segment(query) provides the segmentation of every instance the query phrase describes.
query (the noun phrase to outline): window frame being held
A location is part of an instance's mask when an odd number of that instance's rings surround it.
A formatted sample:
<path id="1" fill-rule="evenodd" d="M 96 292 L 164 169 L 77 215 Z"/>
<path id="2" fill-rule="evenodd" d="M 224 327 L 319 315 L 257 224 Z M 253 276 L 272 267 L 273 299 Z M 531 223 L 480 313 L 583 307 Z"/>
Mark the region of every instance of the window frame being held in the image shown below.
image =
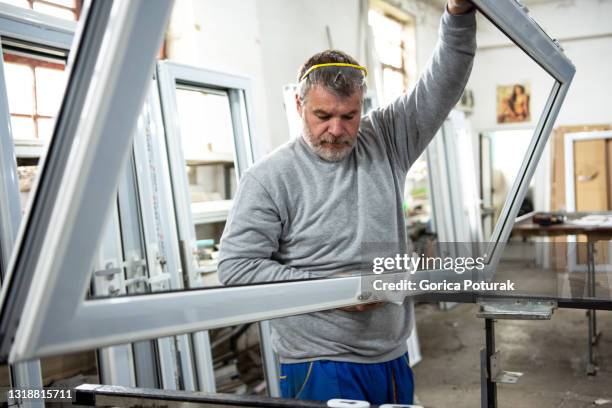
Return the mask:
<path id="1" fill-rule="evenodd" d="M 13 347 L 5 339 L 2 356 L 9 354 L 12 361 L 178 334 L 352 305 L 366 302 L 360 277 L 348 277 L 197 290 L 178 291 L 113 299 L 84 300 L 84 283 L 89 277 L 89 269 L 83 266 L 93 255 L 92 238 L 86 248 L 78 239 L 96 229 L 86 222 L 85 215 L 95 217 L 101 207 L 94 205 L 93 198 L 105 200 L 112 196 L 118 175 L 112 167 L 125 162 L 128 145 L 117 141 L 118 136 L 109 131 L 116 125 L 106 116 L 93 121 L 82 135 L 105 136 L 96 138 L 78 151 L 81 155 L 72 158 L 80 173 L 60 175 L 64 187 L 81 186 L 83 190 L 67 189 L 62 199 L 47 202 L 57 207 L 57 215 L 66 215 L 66 209 L 77 210 L 74 217 L 63 218 L 56 234 L 41 237 L 54 255 L 52 261 L 48 253 L 29 253 L 37 262 L 36 276 L 27 299 L 32 308 L 21 321 Z M 556 81 L 521 167 L 520 174 L 512 188 L 495 231 L 485 275 L 492 278 L 502 250 L 554 122 L 575 72 L 575 68 L 552 39 L 548 37 L 514 0 L 473 0 L 474 4 L 502 31 L 551 75 Z M 138 38 L 139 29 L 123 31 L 126 49 L 138 55 L 130 55 L 132 64 L 152 63 L 154 57 L 153 46 L 146 60 L 143 51 L 129 48 L 137 41 L 140 48 L 151 45 L 151 38 Z M 103 107 L 118 101 L 119 91 L 110 85 L 119 85 L 115 82 L 99 90 L 95 100 Z M 452 270 L 417 271 L 417 277 L 437 281 L 456 274 Z M 135 118 L 143 102 L 133 96 L 119 104 Z M 111 163 L 96 161 L 89 163 L 85 160 L 107 154 L 110 148 L 118 156 Z M 152 30 L 161 19 L 147 22 L 144 18 L 139 21 L 141 31 Z M 125 56 L 117 55 L 113 63 L 128 63 Z M 75 282 L 70 290 L 59 286 L 68 281 Z M 84 189 L 88 183 L 96 185 L 96 192 Z M 122 7 L 136 7 L 142 3 L 134 1 Z M 141 12 L 147 14 L 155 2 L 147 2 L 148 9 Z M 53 304 L 49 299 L 62 299 L 62 304 Z M 101 68 L 108 69 L 109 62 L 101 61 Z M 26 231 L 26 239 L 37 238 Z M 114 22 L 120 26 L 126 21 L 119 19 Z M 62 232 L 62 243 L 59 242 L 58 232 Z M 129 83 L 128 87 L 134 90 L 135 84 Z"/>

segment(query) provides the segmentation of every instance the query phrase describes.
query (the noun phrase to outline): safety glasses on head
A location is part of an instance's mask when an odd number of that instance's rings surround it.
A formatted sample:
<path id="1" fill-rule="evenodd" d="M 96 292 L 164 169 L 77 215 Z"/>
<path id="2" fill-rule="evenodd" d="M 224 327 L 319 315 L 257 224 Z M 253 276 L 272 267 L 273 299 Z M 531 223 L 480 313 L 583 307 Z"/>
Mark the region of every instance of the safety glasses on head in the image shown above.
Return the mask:
<path id="1" fill-rule="evenodd" d="M 354 64 L 344 63 L 322 63 L 324 64 L 319 64 L 311 66 L 303 75 L 300 79 L 300 82 L 307 78 L 310 73 L 320 68 L 333 67 L 352 68 L 360 70 L 364 72 L 364 78 L 367 77 L 368 71 L 366 67 Z"/>

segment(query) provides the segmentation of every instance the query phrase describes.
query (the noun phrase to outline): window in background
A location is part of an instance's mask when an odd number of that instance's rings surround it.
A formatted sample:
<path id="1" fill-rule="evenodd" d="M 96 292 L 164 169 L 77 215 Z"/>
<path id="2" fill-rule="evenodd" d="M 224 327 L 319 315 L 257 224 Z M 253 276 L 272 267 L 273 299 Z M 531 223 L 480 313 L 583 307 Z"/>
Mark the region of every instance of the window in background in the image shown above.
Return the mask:
<path id="1" fill-rule="evenodd" d="M 197 242 L 196 254 L 199 272 L 207 285 L 219 285 L 216 273 L 217 253 L 215 246 L 219 242 L 236 188 L 236 181 L 234 157 L 234 141 L 235 137 L 228 91 L 178 85 L 176 91 L 176 100 L 181 132 L 181 144 L 186 166 L 191 202 L 192 219 L 195 225 Z"/>
<path id="2" fill-rule="evenodd" d="M 177 89 L 177 98 L 179 117 L 181 128 L 184 135 L 182 139 L 182 146 L 187 160 L 204 160 L 221 159 L 232 161 L 234 148 L 233 144 L 234 136 L 227 92 L 208 89 L 194 89 L 185 87 Z"/>
<path id="3" fill-rule="evenodd" d="M 416 59 L 415 38 L 413 18 L 402 12 L 385 7 L 380 9 L 374 8 L 369 11 L 368 19 L 373 32 L 376 51 L 382 70 L 382 92 L 383 98 L 381 105 L 389 103 L 399 96 L 413 84 L 416 78 Z"/>
<path id="4" fill-rule="evenodd" d="M 234 176 L 234 134 L 230 109 L 230 104 L 227 92 L 208 89 L 197 89 L 185 87 L 178 87 L 176 91 L 176 98 L 182 137 L 181 142 L 187 167 L 192 202 L 219 202 L 223 200 L 231 200 L 236 189 L 232 187 Z"/>
<path id="5" fill-rule="evenodd" d="M 12 51 L 5 50 L 3 56 L 5 80 L 7 89 L 12 135 L 14 139 L 22 207 L 25 208 L 38 168 L 38 160 L 52 135 L 55 117 L 60 106 L 67 79 L 65 71 L 64 60 L 47 57 L 36 57 L 24 51 Z"/>
<path id="6" fill-rule="evenodd" d="M 82 4 L 82 0 L 1 0 L 0 2 L 35 10 L 48 15 L 64 19 L 77 21 L 80 15 Z"/>
<path id="7" fill-rule="evenodd" d="M 382 78 L 381 106 L 387 105 L 408 90 L 416 81 L 417 76 L 415 31 L 414 17 L 381 2 L 373 1 L 373 7 L 369 12 L 368 19 L 373 33 L 375 46 L 381 69 Z M 431 228 L 431 214 L 432 210 L 430 201 L 428 165 L 424 154 L 420 156 L 412 166 L 406 178 L 403 204 L 407 222 L 407 234 L 414 243 L 429 239 L 428 233 Z"/>
<path id="8" fill-rule="evenodd" d="M 5 53 L 3 57 L 10 111 L 12 132 L 14 139 L 36 139 L 46 143 L 50 138 L 53 126 L 54 117 L 60 104 L 66 82 L 66 77 L 63 64 L 58 62 L 50 62 L 45 60 Z"/>

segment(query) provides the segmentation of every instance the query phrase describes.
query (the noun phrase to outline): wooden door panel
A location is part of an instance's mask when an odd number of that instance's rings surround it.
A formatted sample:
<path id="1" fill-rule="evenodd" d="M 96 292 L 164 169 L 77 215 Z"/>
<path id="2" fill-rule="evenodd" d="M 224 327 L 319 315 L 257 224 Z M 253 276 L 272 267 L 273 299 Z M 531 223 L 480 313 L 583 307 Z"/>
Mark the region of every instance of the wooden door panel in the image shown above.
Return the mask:
<path id="1" fill-rule="evenodd" d="M 552 177 L 551 192 L 551 211 L 563 211 L 567 209 L 566 204 L 565 157 L 564 140 L 567 133 L 605 131 L 612 130 L 612 124 L 599 124 L 597 125 L 587 125 L 561 126 L 555 129 L 553 135 Z M 567 267 L 567 237 L 555 237 L 550 240 L 555 243 L 553 244 L 551 256 L 553 260 L 553 267 L 559 271 L 565 271 Z"/>
<path id="2" fill-rule="evenodd" d="M 593 140 L 584 140 L 574 142 L 574 168 L 576 207 L 576 211 L 607 211 L 608 207 L 608 196 L 606 154 L 606 143 L 605 139 L 597 139 Z"/>
<path id="3" fill-rule="evenodd" d="M 608 179 L 607 152 L 607 146 L 606 139 L 594 139 L 590 140 L 583 140 L 574 142 L 574 173 L 576 208 L 577 211 L 607 211 L 609 198 Z M 601 242 L 596 244 L 596 263 L 599 264 L 607 263 L 607 242 Z M 578 264 L 585 264 L 587 259 L 585 246 L 582 245 L 577 248 Z M 579 237 L 578 242 L 586 242 L 586 237 Z"/>

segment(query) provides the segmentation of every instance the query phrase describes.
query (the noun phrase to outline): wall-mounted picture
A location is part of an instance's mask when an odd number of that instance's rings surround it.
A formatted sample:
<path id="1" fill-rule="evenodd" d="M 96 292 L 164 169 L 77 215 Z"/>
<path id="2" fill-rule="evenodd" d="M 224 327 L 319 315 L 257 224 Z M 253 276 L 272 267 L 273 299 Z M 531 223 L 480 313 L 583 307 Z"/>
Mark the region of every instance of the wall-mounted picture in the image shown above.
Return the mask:
<path id="1" fill-rule="evenodd" d="M 531 121 L 530 100 L 531 89 L 528 83 L 524 83 L 520 84 L 516 83 L 511 85 L 497 85 L 497 123 L 506 123 L 527 122 Z"/>

